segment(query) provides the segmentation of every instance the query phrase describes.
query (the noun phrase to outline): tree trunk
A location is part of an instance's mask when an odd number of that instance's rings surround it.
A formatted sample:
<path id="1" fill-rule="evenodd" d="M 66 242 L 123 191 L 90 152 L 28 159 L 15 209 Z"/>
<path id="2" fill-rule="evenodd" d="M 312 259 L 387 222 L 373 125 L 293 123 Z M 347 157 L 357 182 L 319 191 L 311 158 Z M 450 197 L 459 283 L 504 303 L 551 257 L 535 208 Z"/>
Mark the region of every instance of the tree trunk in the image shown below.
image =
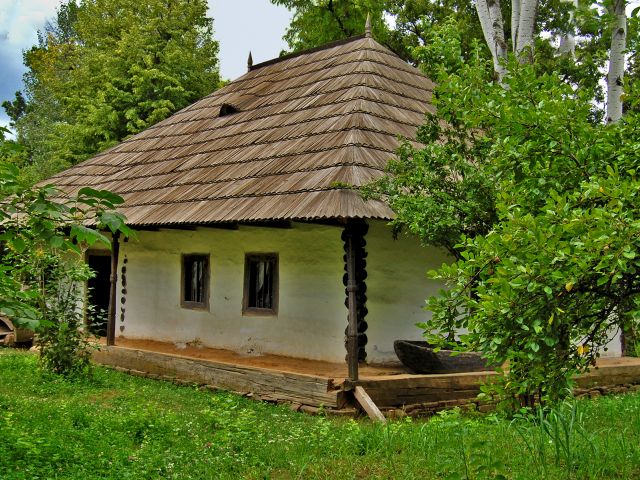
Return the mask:
<path id="1" fill-rule="evenodd" d="M 625 61 L 624 53 L 626 46 L 626 41 L 627 25 L 625 8 L 626 4 L 625 0 L 613 0 L 613 5 L 609 7 L 611 13 L 614 17 L 611 46 L 610 51 L 609 68 L 607 76 L 607 109 L 606 116 L 609 123 L 618 121 L 622 116 L 623 103 L 621 98 L 623 92 L 622 87 L 624 75 Z"/>
<path id="2" fill-rule="evenodd" d="M 512 46 L 515 46 L 517 43 L 517 38 L 519 25 L 519 21 L 521 12 L 521 0 L 512 0 L 511 25 L 511 34 Z"/>
<path id="3" fill-rule="evenodd" d="M 573 8 L 570 12 L 569 17 L 569 27 L 567 33 L 563 34 L 560 39 L 559 50 L 560 55 L 567 55 L 574 59 L 575 59 L 575 11 L 578 7 L 578 0 L 561 0 L 573 4 Z"/>
<path id="4" fill-rule="evenodd" d="M 485 39 L 492 55 L 495 73 L 500 82 L 506 73 L 506 68 L 504 64 L 507 57 L 507 46 L 504 37 L 504 31 L 502 15 L 499 0 L 477 0 L 476 7 Z"/>
<path id="5" fill-rule="evenodd" d="M 519 6 L 520 14 L 518 24 L 517 39 L 514 48 L 514 52 L 520 63 L 530 63 L 533 61 L 534 43 L 534 35 L 538 4 L 538 0 L 522 0 Z"/>

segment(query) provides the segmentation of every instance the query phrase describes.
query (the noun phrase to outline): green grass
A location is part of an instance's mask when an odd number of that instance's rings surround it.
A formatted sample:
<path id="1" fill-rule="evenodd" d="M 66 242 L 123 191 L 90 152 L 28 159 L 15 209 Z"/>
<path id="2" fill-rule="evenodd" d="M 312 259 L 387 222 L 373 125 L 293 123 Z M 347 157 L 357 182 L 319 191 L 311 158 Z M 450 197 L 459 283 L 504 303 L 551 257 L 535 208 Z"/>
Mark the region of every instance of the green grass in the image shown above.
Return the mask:
<path id="1" fill-rule="evenodd" d="M 566 406 L 540 424 L 531 419 L 512 422 L 493 416 L 462 416 L 456 412 L 440 415 L 429 421 L 396 421 L 382 427 L 369 422 L 309 416 L 226 393 L 214 393 L 126 375 L 98 367 L 91 381 L 71 381 L 40 374 L 35 355 L 0 348 L 0 479 L 93 478 L 132 479 L 187 479 L 248 478 L 252 479 L 449 478 L 507 478 L 511 479 L 570 478 L 640 478 L 640 395 L 605 397 Z"/>

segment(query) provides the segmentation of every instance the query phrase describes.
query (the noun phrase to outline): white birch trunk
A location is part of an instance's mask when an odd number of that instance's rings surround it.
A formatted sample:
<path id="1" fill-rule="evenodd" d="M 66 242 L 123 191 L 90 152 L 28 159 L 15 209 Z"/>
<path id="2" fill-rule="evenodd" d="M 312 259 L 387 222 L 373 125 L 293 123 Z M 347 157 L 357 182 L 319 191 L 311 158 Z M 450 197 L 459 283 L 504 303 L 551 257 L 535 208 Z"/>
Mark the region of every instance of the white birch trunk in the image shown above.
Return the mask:
<path id="1" fill-rule="evenodd" d="M 518 60 L 522 63 L 529 63 L 533 61 L 534 41 L 534 35 L 538 4 L 538 0 L 522 0 L 519 6 L 520 11 L 516 41 L 514 47 L 514 51 Z"/>
<path id="2" fill-rule="evenodd" d="M 627 23 L 625 8 L 626 4 L 625 0 L 614 0 L 612 11 L 610 10 L 615 19 L 613 25 L 609 64 L 609 68 L 607 76 L 607 122 L 617 122 L 622 116 L 623 111 L 622 98 L 623 91 L 622 86 L 624 76 L 626 39 Z"/>
<path id="3" fill-rule="evenodd" d="M 495 65 L 496 56 L 495 47 L 495 43 L 493 37 L 493 32 L 491 24 L 491 19 L 489 11 L 486 0 L 476 0 L 476 9 L 486 43 L 490 51 Z"/>
<path id="4" fill-rule="evenodd" d="M 570 2 L 573 4 L 573 8 L 569 14 L 569 25 L 568 32 L 562 35 L 560 39 L 559 50 L 559 55 L 568 55 L 575 60 L 575 11 L 578 7 L 578 0 L 561 0 L 566 2 Z"/>
<path id="5" fill-rule="evenodd" d="M 501 81 L 506 73 L 506 69 L 504 63 L 507 57 L 507 46 L 504 37 L 504 29 L 499 0 L 477 0 L 476 7 L 485 39 L 492 55 L 494 67 L 498 80 Z"/>
<path id="6" fill-rule="evenodd" d="M 517 37 L 519 25 L 521 10 L 521 0 L 512 0 L 511 25 L 511 34 L 512 46 L 515 46 L 517 43 Z"/>
<path id="7" fill-rule="evenodd" d="M 500 2 L 499 0 L 488 0 L 487 3 L 491 18 L 496 52 L 496 56 L 500 59 L 507 59 L 508 49 L 504 34 L 504 26 Z"/>

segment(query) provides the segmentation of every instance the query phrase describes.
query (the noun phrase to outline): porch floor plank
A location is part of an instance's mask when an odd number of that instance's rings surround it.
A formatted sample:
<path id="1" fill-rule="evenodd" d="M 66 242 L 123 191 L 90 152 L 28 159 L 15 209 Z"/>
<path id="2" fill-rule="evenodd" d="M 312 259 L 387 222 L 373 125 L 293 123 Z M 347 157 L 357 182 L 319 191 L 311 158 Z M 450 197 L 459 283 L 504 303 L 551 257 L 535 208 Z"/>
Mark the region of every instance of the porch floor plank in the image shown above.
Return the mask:
<path id="1" fill-rule="evenodd" d="M 333 409 L 346 407 L 345 383 L 347 375 L 347 365 L 343 364 L 273 355 L 248 356 L 227 350 L 192 346 L 180 348 L 172 343 L 142 340 L 118 339 L 115 347 L 103 347 L 94 354 L 94 361 L 155 378 L 171 379 L 208 385 L 244 394 L 251 393 L 259 398 Z M 402 367 L 372 366 L 360 366 L 360 378 L 358 385 L 364 388 L 373 402 L 380 408 L 394 408 L 432 402 L 447 402 L 473 400 L 479 392 L 479 385 L 496 373 L 490 372 L 420 375 L 407 373 Z M 577 386 L 584 389 L 620 385 L 640 384 L 640 358 L 600 358 L 597 367 L 577 379 Z"/>

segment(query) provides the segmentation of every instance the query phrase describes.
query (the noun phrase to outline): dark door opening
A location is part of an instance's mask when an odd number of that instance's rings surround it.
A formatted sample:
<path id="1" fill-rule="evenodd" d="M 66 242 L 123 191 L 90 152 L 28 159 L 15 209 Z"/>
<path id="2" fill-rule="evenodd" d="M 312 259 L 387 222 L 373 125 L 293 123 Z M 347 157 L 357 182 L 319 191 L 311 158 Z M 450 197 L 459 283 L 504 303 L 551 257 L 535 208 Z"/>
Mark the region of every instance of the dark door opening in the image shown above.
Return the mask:
<path id="1" fill-rule="evenodd" d="M 88 292 L 88 306 L 86 314 L 88 328 L 91 333 L 98 336 L 106 336 L 107 332 L 107 324 L 110 294 L 111 255 L 107 254 L 87 254 L 87 262 L 89 266 L 94 272 L 95 276 L 87 281 Z"/>

